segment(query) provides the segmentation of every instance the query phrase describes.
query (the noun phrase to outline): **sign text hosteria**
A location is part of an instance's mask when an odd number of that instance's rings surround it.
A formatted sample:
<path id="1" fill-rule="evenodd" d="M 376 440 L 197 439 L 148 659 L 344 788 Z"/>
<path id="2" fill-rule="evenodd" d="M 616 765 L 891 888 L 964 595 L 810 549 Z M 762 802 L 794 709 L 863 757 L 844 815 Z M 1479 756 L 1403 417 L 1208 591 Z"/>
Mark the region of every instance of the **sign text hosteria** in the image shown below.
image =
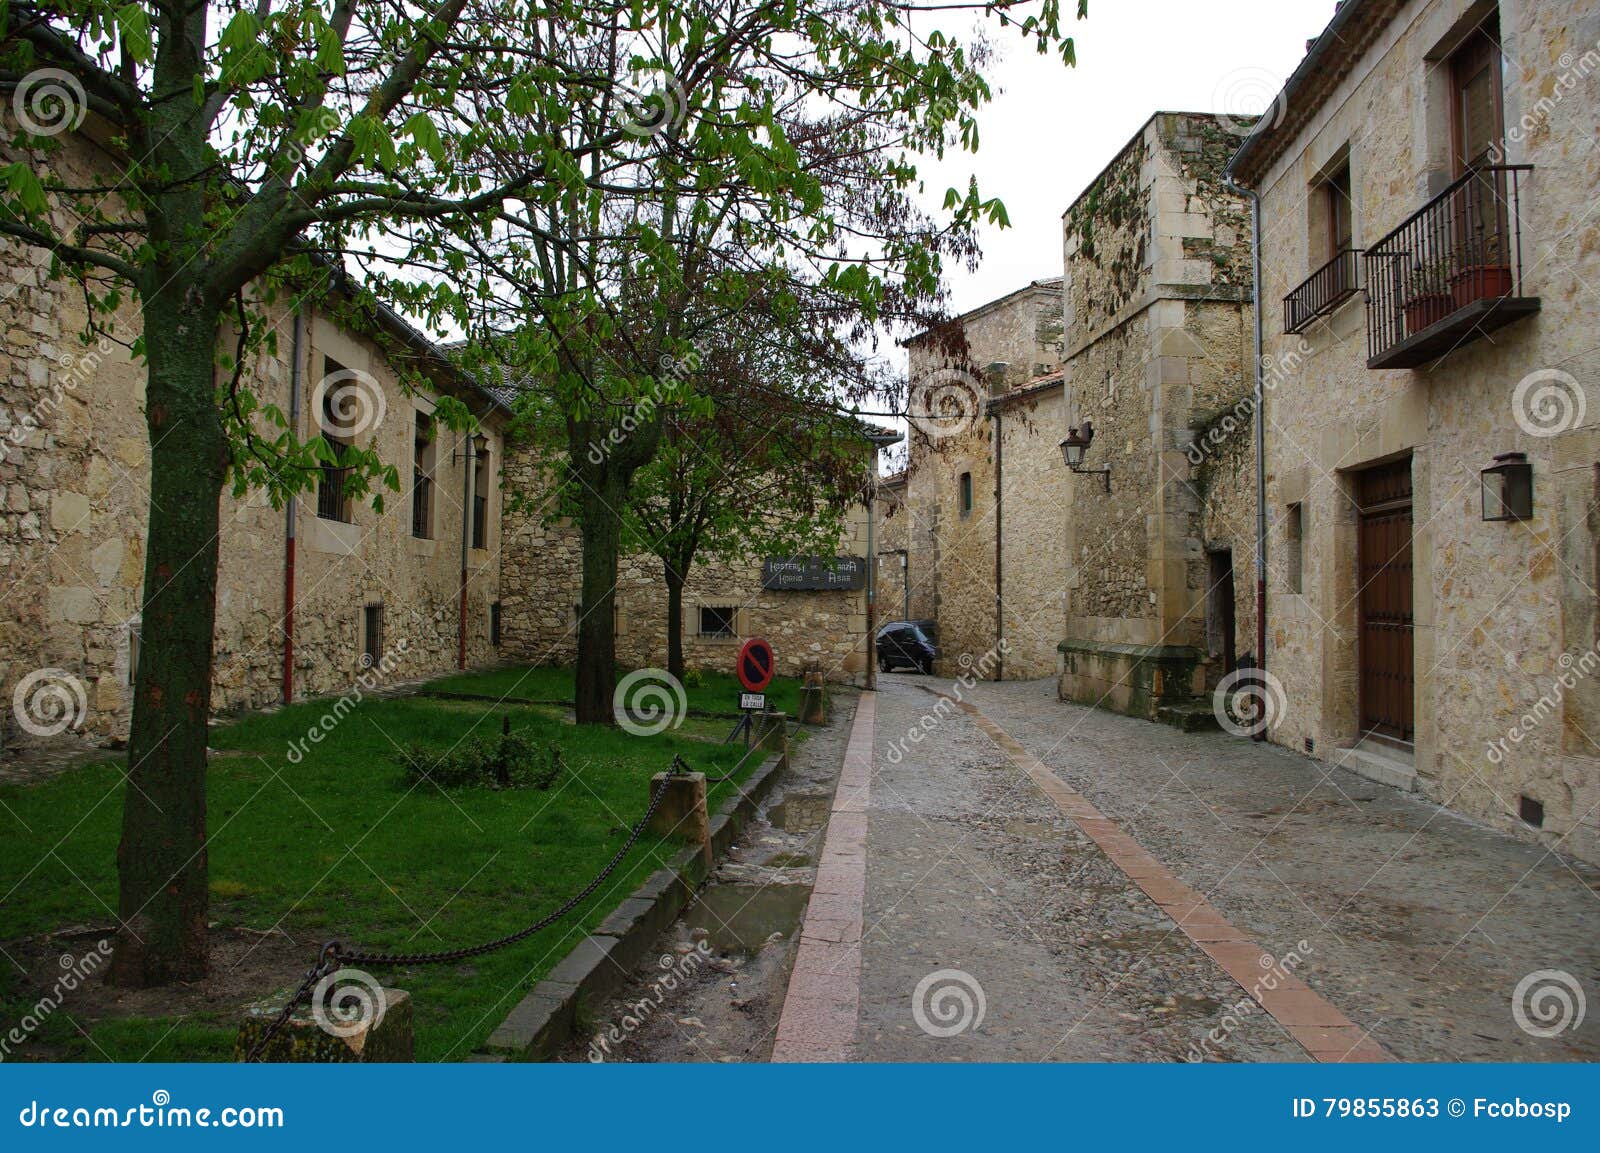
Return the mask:
<path id="1" fill-rule="evenodd" d="M 786 558 L 768 558 L 763 562 L 762 579 L 763 588 L 769 590 L 860 590 L 866 586 L 866 563 L 864 557 L 850 556 L 823 557 L 809 556 Z"/>

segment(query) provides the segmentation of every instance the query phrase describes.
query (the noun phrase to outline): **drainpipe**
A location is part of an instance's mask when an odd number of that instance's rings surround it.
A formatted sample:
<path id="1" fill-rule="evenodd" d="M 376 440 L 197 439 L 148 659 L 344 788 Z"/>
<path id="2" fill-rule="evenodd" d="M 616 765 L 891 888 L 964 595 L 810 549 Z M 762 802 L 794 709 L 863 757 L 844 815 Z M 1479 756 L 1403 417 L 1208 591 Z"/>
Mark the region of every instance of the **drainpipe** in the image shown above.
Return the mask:
<path id="1" fill-rule="evenodd" d="M 286 503 L 284 571 L 284 590 L 282 692 L 283 704 L 292 703 L 294 692 L 294 659 L 293 652 L 296 564 L 297 497 L 291 496 Z M 298 436 L 301 401 L 303 329 L 303 314 L 297 306 L 292 323 L 291 383 L 288 423 L 293 434 Z"/>
<path id="2" fill-rule="evenodd" d="M 1234 193 L 1250 197 L 1252 213 L 1252 299 L 1254 350 L 1253 371 L 1254 453 L 1256 499 L 1256 539 L 1255 546 L 1257 667 L 1263 670 L 1267 668 L 1266 649 L 1267 627 L 1266 562 L 1267 517 L 1265 494 L 1264 393 L 1262 350 L 1263 337 L 1261 301 L 1261 209 L 1259 192 L 1235 183 L 1230 165 L 1224 176 L 1224 183 Z M 1252 735 L 1254 740 L 1266 741 L 1265 729 Z"/>
<path id="3" fill-rule="evenodd" d="M 1001 644 L 1004 632 L 1003 563 L 1003 443 L 1001 411 L 996 407 L 991 407 L 990 414 L 994 422 L 994 449 L 995 471 L 994 491 L 995 515 L 994 577 L 995 593 L 995 681 L 1003 681 L 1004 652 Z"/>
<path id="4" fill-rule="evenodd" d="M 877 662 L 875 649 L 876 615 L 876 584 L 875 509 L 878 493 L 879 448 L 874 441 L 870 455 L 870 475 L 867 500 L 867 545 L 866 550 L 868 559 L 866 577 L 866 690 L 876 691 Z"/>
<path id="5" fill-rule="evenodd" d="M 469 566 L 473 517 L 475 458 L 475 445 L 474 434 L 469 431 L 464 434 L 464 451 L 465 469 L 464 478 L 463 525 L 461 551 L 458 628 L 458 669 L 465 670 L 467 666 L 467 630 Z"/>

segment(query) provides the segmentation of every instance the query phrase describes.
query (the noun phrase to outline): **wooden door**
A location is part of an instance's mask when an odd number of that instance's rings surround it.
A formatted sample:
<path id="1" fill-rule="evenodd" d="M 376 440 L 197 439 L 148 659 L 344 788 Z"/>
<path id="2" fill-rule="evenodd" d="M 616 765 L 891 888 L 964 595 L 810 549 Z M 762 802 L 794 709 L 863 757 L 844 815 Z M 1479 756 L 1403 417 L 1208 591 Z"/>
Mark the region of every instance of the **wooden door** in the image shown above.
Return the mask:
<path id="1" fill-rule="evenodd" d="M 1358 552 L 1359 589 L 1358 604 L 1359 717 L 1361 731 L 1408 743 L 1414 739 L 1414 681 L 1411 463 L 1409 459 L 1366 470 L 1356 476 L 1356 496 L 1359 509 Z"/>

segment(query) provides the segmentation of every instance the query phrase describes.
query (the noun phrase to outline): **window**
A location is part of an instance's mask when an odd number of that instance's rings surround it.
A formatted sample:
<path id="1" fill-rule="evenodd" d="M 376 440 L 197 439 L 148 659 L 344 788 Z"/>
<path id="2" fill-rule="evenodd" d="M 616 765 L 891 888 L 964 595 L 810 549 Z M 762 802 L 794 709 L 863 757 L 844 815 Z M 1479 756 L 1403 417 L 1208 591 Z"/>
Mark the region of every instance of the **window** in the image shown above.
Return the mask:
<path id="1" fill-rule="evenodd" d="M 962 472 L 959 482 L 960 486 L 959 507 L 960 516 L 965 517 L 971 513 L 973 505 L 973 493 L 972 476 L 970 472 Z"/>
<path id="2" fill-rule="evenodd" d="M 482 549 L 487 547 L 487 516 L 490 470 L 489 465 L 490 457 L 486 440 L 480 437 L 476 441 L 473 466 L 472 547 Z"/>
<path id="3" fill-rule="evenodd" d="M 732 606 L 701 606 L 699 612 L 699 635 L 703 637 L 720 638 L 731 638 L 736 636 L 736 608 Z"/>
<path id="4" fill-rule="evenodd" d="M 419 539 L 432 539 L 432 474 L 434 463 L 434 431 L 432 418 L 427 413 L 417 412 L 414 439 L 414 456 L 412 502 L 412 537 Z"/>
<path id="5" fill-rule="evenodd" d="M 1321 191 L 1324 201 L 1328 230 L 1326 240 L 1326 251 L 1327 259 L 1353 247 L 1353 221 L 1351 175 L 1349 163 L 1347 159 L 1323 183 Z"/>
<path id="6" fill-rule="evenodd" d="M 493 647 L 499 647 L 501 643 L 502 611 L 501 603 L 497 601 L 490 604 L 490 642 Z"/>
<path id="7" fill-rule="evenodd" d="M 382 603 L 366 605 L 364 612 L 364 649 L 360 663 L 365 669 L 377 666 L 382 659 L 384 622 L 384 607 Z"/>
<path id="8" fill-rule="evenodd" d="M 331 450 L 334 461 L 322 464 L 319 481 L 317 513 L 319 518 L 347 523 L 351 521 L 351 501 L 345 485 L 351 469 L 342 463 L 349 448 L 349 441 L 340 434 L 344 426 L 336 407 L 338 388 L 324 388 L 321 400 L 321 410 L 318 417 L 322 437 Z M 323 379 L 349 371 L 331 358 L 323 357 Z"/>
<path id="9" fill-rule="evenodd" d="M 1298 594 L 1303 591 L 1303 518 L 1302 503 L 1288 504 L 1285 522 L 1285 550 L 1288 592 Z"/>
<path id="10" fill-rule="evenodd" d="M 1501 57 L 1498 15 L 1492 14 L 1468 35 L 1449 60 L 1452 98 L 1452 145 L 1454 174 L 1459 176 L 1493 162 L 1504 135 L 1502 99 Z"/>
<path id="11" fill-rule="evenodd" d="M 137 622 L 130 622 L 128 628 L 129 633 L 128 664 L 127 682 L 130 686 L 136 683 L 141 641 L 141 625 Z"/>

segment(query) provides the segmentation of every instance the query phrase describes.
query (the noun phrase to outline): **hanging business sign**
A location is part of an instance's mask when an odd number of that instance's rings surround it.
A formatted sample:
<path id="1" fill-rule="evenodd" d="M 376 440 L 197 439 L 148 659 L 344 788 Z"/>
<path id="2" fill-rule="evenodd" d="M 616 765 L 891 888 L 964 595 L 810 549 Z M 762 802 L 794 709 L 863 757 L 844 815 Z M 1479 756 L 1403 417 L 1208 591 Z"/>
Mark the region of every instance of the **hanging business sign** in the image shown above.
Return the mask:
<path id="1" fill-rule="evenodd" d="M 854 556 L 810 557 L 769 558 L 763 562 L 762 583 L 764 589 L 783 591 L 843 590 L 859 590 L 865 588 L 867 573 L 865 558 Z"/>

